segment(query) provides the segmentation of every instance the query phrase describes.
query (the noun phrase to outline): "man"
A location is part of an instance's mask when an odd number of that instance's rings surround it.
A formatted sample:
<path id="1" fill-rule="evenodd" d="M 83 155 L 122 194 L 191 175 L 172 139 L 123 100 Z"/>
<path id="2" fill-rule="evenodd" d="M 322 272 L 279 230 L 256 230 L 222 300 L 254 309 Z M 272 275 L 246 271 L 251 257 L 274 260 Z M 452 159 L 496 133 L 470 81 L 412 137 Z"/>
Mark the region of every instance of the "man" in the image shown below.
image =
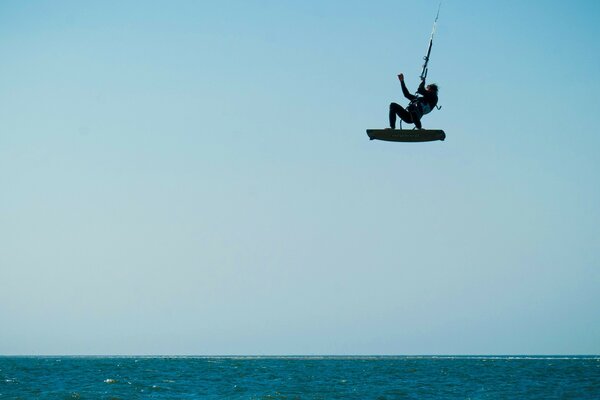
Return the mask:
<path id="1" fill-rule="evenodd" d="M 411 94 L 406 87 L 404 81 L 404 76 L 402 73 L 398 75 L 404 96 L 411 101 L 406 109 L 396 103 L 391 103 L 389 111 L 389 121 L 391 129 L 395 129 L 396 121 L 396 115 L 400 116 L 401 120 L 407 123 L 414 123 L 417 129 L 422 129 L 421 120 L 422 116 L 430 112 L 438 104 L 438 88 L 436 84 L 432 84 L 425 86 L 425 80 L 423 79 L 416 92 L 421 96 Z"/>

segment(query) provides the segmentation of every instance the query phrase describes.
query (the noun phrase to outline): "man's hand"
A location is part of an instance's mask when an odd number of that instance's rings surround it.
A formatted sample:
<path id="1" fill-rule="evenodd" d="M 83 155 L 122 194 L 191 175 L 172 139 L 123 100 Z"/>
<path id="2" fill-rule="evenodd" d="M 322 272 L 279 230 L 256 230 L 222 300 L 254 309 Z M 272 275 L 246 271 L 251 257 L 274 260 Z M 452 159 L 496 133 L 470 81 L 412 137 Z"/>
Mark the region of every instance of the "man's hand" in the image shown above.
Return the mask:
<path id="1" fill-rule="evenodd" d="M 401 82 L 404 81 L 404 77 L 403 73 L 400 73 L 398 76 L 398 77 Z"/>

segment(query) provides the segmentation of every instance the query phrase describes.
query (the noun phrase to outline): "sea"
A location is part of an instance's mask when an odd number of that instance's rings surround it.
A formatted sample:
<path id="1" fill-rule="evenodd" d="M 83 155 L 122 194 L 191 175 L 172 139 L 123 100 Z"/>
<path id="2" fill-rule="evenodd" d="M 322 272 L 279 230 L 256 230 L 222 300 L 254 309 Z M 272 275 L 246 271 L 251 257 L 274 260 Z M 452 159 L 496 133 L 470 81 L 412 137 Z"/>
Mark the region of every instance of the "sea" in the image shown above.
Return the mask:
<path id="1" fill-rule="evenodd" d="M 275 399 L 565 399 L 600 399 L 600 356 L 565 357 L 561 356 L 483 356 L 453 357 L 449 356 L 297 357 L 53 357 L 0 357 L 0 399 Z"/>

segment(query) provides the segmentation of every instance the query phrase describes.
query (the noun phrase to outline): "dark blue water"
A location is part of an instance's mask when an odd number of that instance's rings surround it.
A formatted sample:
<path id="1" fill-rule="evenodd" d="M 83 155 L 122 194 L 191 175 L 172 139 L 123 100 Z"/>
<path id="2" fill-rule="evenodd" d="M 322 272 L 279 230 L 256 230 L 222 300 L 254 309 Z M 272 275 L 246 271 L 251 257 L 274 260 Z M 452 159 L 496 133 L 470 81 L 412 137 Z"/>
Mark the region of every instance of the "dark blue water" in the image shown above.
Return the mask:
<path id="1" fill-rule="evenodd" d="M 203 357 L 0 357 L 0 399 L 379 399 L 600 399 L 600 357 L 322 357 L 287 357 L 281 358 L 237 357 L 215 358 Z"/>

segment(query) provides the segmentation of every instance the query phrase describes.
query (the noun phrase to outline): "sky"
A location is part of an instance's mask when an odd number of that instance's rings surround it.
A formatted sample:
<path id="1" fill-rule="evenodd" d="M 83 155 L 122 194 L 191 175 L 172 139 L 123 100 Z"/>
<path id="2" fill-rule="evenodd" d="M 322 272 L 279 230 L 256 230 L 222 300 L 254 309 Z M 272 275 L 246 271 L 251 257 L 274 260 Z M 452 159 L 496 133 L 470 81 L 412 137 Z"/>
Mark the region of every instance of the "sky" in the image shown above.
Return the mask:
<path id="1" fill-rule="evenodd" d="M 389 102 L 405 103 L 396 74 L 404 72 L 409 89 L 416 89 L 438 2 L 431 0 L 333 1 L 302 0 L 148 1 L 3 0 L 0 5 L 0 355 L 229 355 L 600 354 L 600 139 L 597 129 L 600 53 L 600 2 L 593 0 L 474 1 L 444 0 L 429 65 L 428 82 L 439 83 L 441 108 L 423 118 L 424 128 L 445 129 L 445 142 L 395 143 L 367 140 L 366 128 L 386 128 Z"/>

